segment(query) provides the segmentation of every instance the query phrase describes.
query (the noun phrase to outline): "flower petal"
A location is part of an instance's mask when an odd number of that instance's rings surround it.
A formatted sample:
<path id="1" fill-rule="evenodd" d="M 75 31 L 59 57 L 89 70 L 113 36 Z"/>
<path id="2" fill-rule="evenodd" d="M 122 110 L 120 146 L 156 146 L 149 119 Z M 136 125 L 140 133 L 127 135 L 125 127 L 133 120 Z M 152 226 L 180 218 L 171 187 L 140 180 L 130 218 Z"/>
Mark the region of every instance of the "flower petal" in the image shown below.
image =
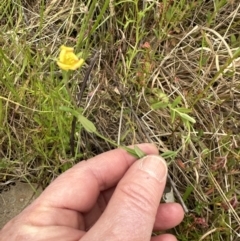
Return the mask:
<path id="1" fill-rule="evenodd" d="M 71 66 L 65 64 L 59 61 L 58 60 L 57 64 L 61 69 L 66 70 L 70 70 L 71 68 Z"/>
<path id="2" fill-rule="evenodd" d="M 66 56 L 67 58 L 72 60 L 77 61 L 79 60 L 77 56 L 72 52 L 70 54 L 70 52 L 66 54 Z"/>
<path id="3" fill-rule="evenodd" d="M 84 61 L 84 59 L 79 59 L 77 55 L 73 52 L 74 50 L 73 48 L 62 45 L 60 48 L 60 52 L 59 57 L 57 63 L 58 66 L 62 69 L 67 71 L 68 70 L 75 70 L 79 68 L 83 65 Z"/>
<path id="4" fill-rule="evenodd" d="M 73 65 L 72 64 L 72 68 L 70 69 L 75 70 L 79 68 L 83 65 L 84 61 L 84 59 L 81 59 Z"/>
<path id="5" fill-rule="evenodd" d="M 74 50 L 74 48 L 65 46 L 66 45 L 63 45 L 59 48 L 62 50 L 64 50 L 68 52 L 73 52 Z"/>
<path id="6" fill-rule="evenodd" d="M 60 62 L 64 62 L 64 61 L 66 54 L 67 51 L 65 49 L 61 49 L 59 56 L 59 60 Z"/>

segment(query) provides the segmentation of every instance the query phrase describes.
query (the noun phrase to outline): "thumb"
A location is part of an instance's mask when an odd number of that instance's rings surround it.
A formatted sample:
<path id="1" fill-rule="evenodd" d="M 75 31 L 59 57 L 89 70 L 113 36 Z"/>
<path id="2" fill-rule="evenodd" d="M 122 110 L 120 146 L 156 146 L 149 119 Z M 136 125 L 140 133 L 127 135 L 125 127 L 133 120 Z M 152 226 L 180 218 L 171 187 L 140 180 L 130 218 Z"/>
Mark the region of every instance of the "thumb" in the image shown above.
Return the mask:
<path id="1" fill-rule="evenodd" d="M 162 157 L 153 155 L 149 155 L 134 163 L 128 170 L 118 184 L 115 191 L 104 212 L 97 222 L 88 233 L 83 237 L 87 240 L 108 240 L 143 241 L 150 240 L 155 220 L 161 197 L 163 193 L 166 182 L 167 172 L 167 165 Z"/>

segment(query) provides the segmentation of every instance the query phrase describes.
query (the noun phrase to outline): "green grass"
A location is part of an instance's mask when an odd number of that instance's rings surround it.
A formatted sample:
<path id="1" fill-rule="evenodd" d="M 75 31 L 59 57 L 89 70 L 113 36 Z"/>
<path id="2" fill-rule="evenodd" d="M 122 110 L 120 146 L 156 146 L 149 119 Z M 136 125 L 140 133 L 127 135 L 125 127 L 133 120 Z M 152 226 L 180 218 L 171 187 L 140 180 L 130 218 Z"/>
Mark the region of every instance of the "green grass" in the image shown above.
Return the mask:
<path id="1" fill-rule="evenodd" d="M 13 1 L 3 0 L 0 4 L 0 144 L 0 176 L 1 188 L 7 186 L 9 180 L 25 180 L 46 186 L 57 176 L 77 162 L 113 148 L 113 144 L 124 145 L 134 144 L 146 141 L 146 132 L 159 149 L 160 153 L 166 158 L 170 165 L 170 172 L 190 211 L 180 226 L 173 230 L 180 241 L 191 240 L 228 240 L 235 241 L 239 239 L 240 209 L 235 204 L 235 199 L 239 201 L 240 147 L 239 125 L 240 105 L 240 61 L 239 57 L 240 37 L 240 5 L 235 1 L 220 0 L 210 1 L 165 0 L 161 1 L 79 1 L 45 1 L 41 0 L 29 1 Z M 92 70 L 80 104 L 84 116 L 95 125 L 99 134 L 88 132 L 80 122 L 76 123 L 74 153 L 73 157 L 69 143 L 73 116 L 79 110 L 76 96 L 90 65 L 91 59 L 99 50 L 99 56 Z M 82 69 L 70 73 L 67 84 L 55 61 L 59 53 L 59 47 L 63 44 L 75 47 L 76 53 L 81 52 L 86 61 Z"/>

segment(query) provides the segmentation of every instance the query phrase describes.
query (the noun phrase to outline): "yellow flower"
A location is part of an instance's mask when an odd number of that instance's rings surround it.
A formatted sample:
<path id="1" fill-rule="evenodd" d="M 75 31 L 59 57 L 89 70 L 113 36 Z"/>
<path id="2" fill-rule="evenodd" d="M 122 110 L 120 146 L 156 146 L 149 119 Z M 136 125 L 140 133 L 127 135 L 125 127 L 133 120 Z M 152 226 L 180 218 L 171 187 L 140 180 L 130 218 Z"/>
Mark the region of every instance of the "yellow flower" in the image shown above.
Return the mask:
<path id="1" fill-rule="evenodd" d="M 60 50 L 59 58 L 57 62 L 58 66 L 62 69 L 67 71 L 70 70 L 75 70 L 79 68 L 83 65 L 84 61 L 84 59 L 80 59 L 73 53 L 74 49 L 70 47 L 67 47 L 63 45 L 60 48 L 61 52 Z"/>

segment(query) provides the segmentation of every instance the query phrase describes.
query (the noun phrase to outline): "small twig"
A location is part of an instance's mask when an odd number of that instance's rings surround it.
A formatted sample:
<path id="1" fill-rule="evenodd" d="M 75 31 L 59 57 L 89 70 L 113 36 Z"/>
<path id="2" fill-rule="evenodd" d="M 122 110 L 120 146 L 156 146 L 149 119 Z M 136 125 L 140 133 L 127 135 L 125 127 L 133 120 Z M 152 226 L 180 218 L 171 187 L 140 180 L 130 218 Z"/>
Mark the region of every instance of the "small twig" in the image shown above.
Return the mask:
<path id="1" fill-rule="evenodd" d="M 78 95 L 77 96 L 77 107 L 79 107 L 80 106 L 84 91 L 86 87 L 87 83 L 88 80 L 91 72 L 96 61 L 98 57 L 100 52 L 96 52 L 90 63 L 89 67 L 87 70 L 83 80 L 82 84 L 79 84 L 80 91 Z M 75 154 L 75 133 L 77 118 L 78 117 L 74 116 L 72 122 L 71 126 L 70 143 L 70 147 L 71 153 L 74 158 Z"/>
<path id="2" fill-rule="evenodd" d="M 123 117 L 122 119 L 123 115 L 124 103 L 124 101 L 121 106 L 120 118 L 119 123 L 118 135 L 117 144 L 120 145 L 121 135 L 122 121 Z"/>
<path id="3" fill-rule="evenodd" d="M 182 206 L 185 213 L 188 213 L 188 209 L 179 192 L 177 189 L 175 184 L 170 175 L 168 173 L 168 179 L 175 193 L 175 194 L 177 197 Z"/>

